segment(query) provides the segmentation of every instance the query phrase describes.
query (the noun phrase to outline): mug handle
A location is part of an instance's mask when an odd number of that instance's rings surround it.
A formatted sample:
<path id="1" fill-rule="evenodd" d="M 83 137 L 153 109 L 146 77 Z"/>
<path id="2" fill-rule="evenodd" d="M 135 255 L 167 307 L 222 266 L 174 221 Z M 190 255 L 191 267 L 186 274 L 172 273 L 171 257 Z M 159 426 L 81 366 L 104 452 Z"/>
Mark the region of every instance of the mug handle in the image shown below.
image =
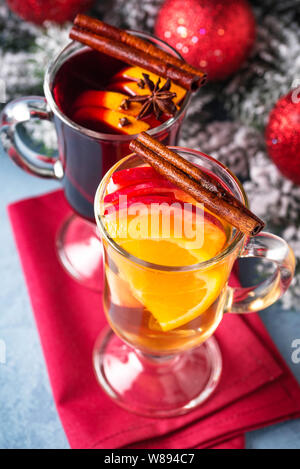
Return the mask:
<path id="1" fill-rule="evenodd" d="M 224 312 L 239 313 L 255 312 L 265 308 L 276 302 L 285 292 L 288 288 L 292 280 L 295 268 L 295 258 L 292 250 L 286 242 L 281 238 L 268 232 L 262 232 L 254 237 L 250 237 L 239 257 L 246 258 L 252 257 L 257 258 L 263 258 L 275 264 L 276 270 L 265 280 L 257 285 L 248 288 L 238 287 L 228 287 L 228 295 L 225 310 Z"/>
<path id="2" fill-rule="evenodd" d="M 63 175 L 63 167 L 59 159 L 46 156 L 36 152 L 28 146 L 18 125 L 29 121 L 35 119 L 47 120 L 52 122 L 52 114 L 47 108 L 47 103 L 45 97 L 33 96 L 17 98 L 6 105 L 0 115 L 0 131 L 4 136 L 2 142 L 5 150 L 9 157 L 19 166 L 26 171 L 38 177 L 47 178 L 62 179 Z"/>

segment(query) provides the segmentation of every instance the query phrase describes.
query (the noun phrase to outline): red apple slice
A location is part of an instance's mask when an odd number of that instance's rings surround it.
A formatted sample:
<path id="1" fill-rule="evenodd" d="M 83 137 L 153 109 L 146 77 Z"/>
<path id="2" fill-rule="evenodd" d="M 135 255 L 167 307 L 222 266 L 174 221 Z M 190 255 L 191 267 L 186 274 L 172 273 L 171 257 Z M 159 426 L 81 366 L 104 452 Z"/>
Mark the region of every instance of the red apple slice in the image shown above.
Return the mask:
<path id="1" fill-rule="evenodd" d="M 133 205 L 141 204 L 150 206 L 152 204 L 159 204 L 166 203 L 169 205 L 177 201 L 173 196 L 169 194 L 163 195 L 164 194 L 156 195 L 152 195 L 146 194 L 148 195 L 135 196 L 129 197 L 125 200 L 120 203 L 119 199 L 115 204 L 112 204 L 105 208 L 104 215 L 109 215 L 119 210 L 127 209 Z"/>
<path id="2" fill-rule="evenodd" d="M 167 180 L 163 179 L 161 180 L 151 181 L 124 187 L 114 192 L 107 194 L 104 199 L 104 203 L 114 203 L 118 200 L 120 196 L 125 196 L 130 197 L 144 195 L 151 195 L 165 193 L 169 193 L 174 194 L 179 191 L 177 187 Z"/>
<path id="3" fill-rule="evenodd" d="M 155 169 L 149 166 L 139 166 L 137 167 L 120 170 L 114 173 L 113 174 L 107 187 L 107 193 L 110 193 L 125 187 L 142 183 L 148 181 L 154 180 L 157 181 L 165 180 L 165 178 L 158 173 Z"/>
<path id="4" fill-rule="evenodd" d="M 198 216 L 205 217 L 205 222 L 209 223 L 216 226 L 224 232 L 224 228 L 220 220 L 215 217 L 209 212 L 191 203 L 187 202 L 177 199 L 172 191 L 168 193 L 162 192 L 158 194 L 144 194 L 134 195 L 134 192 L 130 193 L 133 194 L 122 200 L 120 200 L 118 196 L 114 201 L 114 204 L 112 203 L 107 206 L 105 210 L 104 215 L 109 215 L 109 214 L 118 210 L 128 209 L 130 207 L 135 204 L 141 204 L 150 206 L 152 204 L 168 204 L 169 206 L 175 204 L 173 208 L 184 211 L 185 210 L 194 216 Z M 104 203 L 108 203 L 104 198 Z M 121 193 L 118 190 L 117 193 Z"/>

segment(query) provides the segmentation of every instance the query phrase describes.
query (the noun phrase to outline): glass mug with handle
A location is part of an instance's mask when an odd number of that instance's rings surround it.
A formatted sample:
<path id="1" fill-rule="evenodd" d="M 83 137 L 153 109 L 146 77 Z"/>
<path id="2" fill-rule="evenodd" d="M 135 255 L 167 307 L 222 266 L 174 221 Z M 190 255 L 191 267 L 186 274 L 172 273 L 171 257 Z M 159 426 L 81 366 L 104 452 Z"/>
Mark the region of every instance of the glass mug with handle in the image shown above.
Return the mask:
<path id="1" fill-rule="evenodd" d="M 63 224 L 57 235 L 57 251 L 62 264 L 71 275 L 87 287 L 97 290 L 100 288 L 100 280 L 102 260 L 99 248 L 99 238 L 97 234 L 93 208 L 94 197 L 99 181 L 109 168 L 129 152 L 129 142 L 135 136 L 115 134 L 92 129 L 87 126 L 80 125 L 72 119 L 69 112 L 79 90 L 83 89 L 98 88 L 97 77 L 101 76 L 107 81 L 112 73 L 117 73 L 125 64 L 75 42 L 70 42 L 49 65 L 45 73 L 44 84 L 45 97 L 29 96 L 16 99 L 5 106 L 0 116 L 0 131 L 6 136 L 3 140 L 6 152 L 13 161 L 26 171 L 36 176 L 55 179 L 61 182 L 65 197 L 74 212 Z M 54 122 L 58 144 L 58 158 L 49 158 L 34 151 L 26 138 L 21 124 L 35 119 L 46 120 Z M 167 144 L 176 144 L 182 122 L 190 100 L 190 92 L 187 92 L 178 112 L 160 125 L 150 129 L 149 133 Z M 138 36 L 149 41 L 168 52 L 181 58 L 179 54 L 164 42 L 146 33 L 133 32 Z"/>
<path id="2" fill-rule="evenodd" d="M 103 299 L 104 310 L 110 327 L 100 335 L 95 346 L 93 359 L 97 379 L 104 390 L 121 406 L 136 413 L 153 417 L 168 417 L 186 413 L 206 400 L 218 385 L 222 367 L 221 353 L 213 334 L 225 313 L 244 313 L 258 311 L 274 303 L 287 290 L 293 277 L 295 260 L 292 250 L 284 240 L 266 231 L 248 239 L 239 231 L 225 224 L 223 234 L 220 222 L 209 213 L 204 216 L 204 231 L 208 237 L 203 243 L 207 252 L 213 253 L 214 246 L 226 232 L 226 241 L 220 251 L 197 263 L 191 263 L 190 254 L 201 251 L 184 252 L 185 242 L 179 245 L 160 239 L 161 249 L 150 241 L 126 239 L 130 224 L 134 218 L 126 220 L 126 232 L 123 240 L 118 230 L 124 230 L 124 220 L 118 215 L 111 219 L 107 204 L 110 192 L 117 189 L 122 173 L 135 168 L 145 168 L 145 164 L 137 155 L 131 154 L 116 164 L 104 177 L 97 190 L 95 200 L 95 215 L 102 241 L 105 263 L 105 283 Z M 182 156 L 217 178 L 237 198 L 247 206 L 247 199 L 241 183 L 227 168 L 213 158 L 198 151 L 179 147 L 170 147 Z M 252 257 L 273 262 L 275 269 L 264 281 L 250 288 L 228 287 L 228 280 L 236 259 L 243 257 Z M 158 197 L 150 196 L 147 202 L 158 201 Z"/>

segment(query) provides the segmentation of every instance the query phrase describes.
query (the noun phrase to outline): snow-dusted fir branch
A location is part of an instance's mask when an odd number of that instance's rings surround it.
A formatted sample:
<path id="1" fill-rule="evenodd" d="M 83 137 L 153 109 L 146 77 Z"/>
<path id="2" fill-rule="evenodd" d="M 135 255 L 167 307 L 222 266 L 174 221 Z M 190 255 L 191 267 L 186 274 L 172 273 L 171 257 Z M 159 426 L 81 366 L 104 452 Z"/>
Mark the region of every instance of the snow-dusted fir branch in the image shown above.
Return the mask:
<path id="1" fill-rule="evenodd" d="M 199 122 L 194 122 L 189 120 L 184 124 L 181 136 L 180 144 L 188 147 L 197 149 L 216 158 L 221 161 L 224 165 L 228 167 L 243 180 L 249 178 L 249 160 L 262 150 L 263 144 L 261 136 L 255 129 L 246 127 L 236 122 L 222 122 L 214 121 L 206 125 L 199 126 Z"/>
<path id="2" fill-rule="evenodd" d="M 46 23 L 43 27 L 39 27 L 18 18 L 10 12 L 6 6 L 0 4 L 0 79 L 5 85 L 5 92 L 7 101 L 23 95 L 34 94 L 43 94 L 43 79 L 46 67 L 48 63 L 62 48 L 68 41 L 68 32 L 71 24 L 60 26 L 50 23 Z M 34 122 L 26 125 L 26 129 L 33 139 L 40 147 L 42 144 L 46 152 L 56 148 L 56 137 L 53 125 L 46 122 Z"/>
<path id="3" fill-rule="evenodd" d="M 253 210 L 258 216 L 262 216 L 271 226 L 281 232 L 288 226 L 292 224 L 298 225 L 300 221 L 300 187 L 295 185 L 290 181 L 284 178 L 279 171 L 270 160 L 264 152 L 258 152 L 254 157 L 249 160 L 250 178 L 245 182 L 244 186 L 251 202 L 251 206 Z"/>
<path id="4" fill-rule="evenodd" d="M 12 99 L 22 94 L 42 93 L 42 86 L 46 65 L 68 41 L 68 32 L 70 25 L 66 24 L 61 27 L 50 23 L 40 27 L 31 24 L 19 19 L 8 10 L 4 5 L 0 5 L 0 58 L 1 64 L 0 75 L 0 79 L 5 82 L 7 99 Z"/>
<path id="5" fill-rule="evenodd" d="M 156 16 L 164 0 L 115 0 L 113 1 L 109 0 L 109 9 L 108 7 L 104 13 L 102 2 L 97 2 L 94 9 L 106 20 L 114 24 L 133 29 L 144 31 L 153 32 Z"/>
<path id="6" fill-rule="evenodd" d="M 294 15 L 291 10 L 278 16 L 268 14 L 264 16 L 261 8 L 257 10 L 257 38 L 253 52 L 250 58 L 243 66 L 240 71 L 231 78 L 221 91 L 225 106 L 234 118 L 241 120 L 245 124 L 263 128 L 267 120 L 269 112 L 281 95 L 285 95 L 294 86 L 295 80 L 300 79 L 300 32 L 299 23 L 294 20 Z"/>

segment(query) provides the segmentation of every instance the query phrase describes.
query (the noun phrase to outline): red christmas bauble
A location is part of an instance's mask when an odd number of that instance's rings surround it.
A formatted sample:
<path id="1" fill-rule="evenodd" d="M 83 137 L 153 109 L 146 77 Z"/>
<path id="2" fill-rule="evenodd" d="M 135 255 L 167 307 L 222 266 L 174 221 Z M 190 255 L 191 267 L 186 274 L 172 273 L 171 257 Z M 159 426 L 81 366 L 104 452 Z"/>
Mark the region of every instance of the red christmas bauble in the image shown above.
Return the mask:
<path id="1" fill-rule="evenodd" d="M 207 72 L 209 80 L 221 80 L 226 78 L 237 70 L 249 55 L 255 39 L 255 21 L 253 13 L 247 1 L 242 0 L 166 0 L 159 13 L 156 21 L 155 32 L 158 37 L 164 40 L 176 49 L 188 63 Z"/>
<path id="2" fill-rule="evenodd" d="M 266 143 L 268 154 L 284 176 L 291 180 L 296 184 L 300 184 L 300 91 L 297 89 L 280 98 L 270 113 L 268 122 L 265 133 Z"/>
<path id="3" fill-rule="evenodd" d="M 71 20 L 75 17 L 77 13 L 82 12 L 90 8 L 94 1 L 95 0 L 6 0 L 8 5 L 12 11 L 25 20 L 39 25 L 48 20 L 58 23 L 62 23 L 66 21 Z"/>

